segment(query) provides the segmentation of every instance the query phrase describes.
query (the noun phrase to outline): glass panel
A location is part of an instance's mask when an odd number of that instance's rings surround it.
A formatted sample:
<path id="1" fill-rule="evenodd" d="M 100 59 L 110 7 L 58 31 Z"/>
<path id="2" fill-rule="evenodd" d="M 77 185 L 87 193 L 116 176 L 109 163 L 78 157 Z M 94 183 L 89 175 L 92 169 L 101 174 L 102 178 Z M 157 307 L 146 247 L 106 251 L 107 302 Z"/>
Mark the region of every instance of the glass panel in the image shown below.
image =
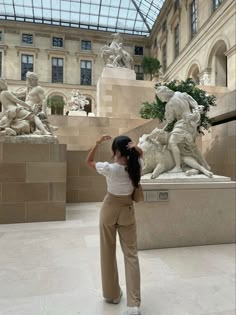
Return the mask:
<path id="1" fill-rule="evenodd" d="M 13 7 L 9 5 L 5 5 L 5 12 L 10 15 L 14 14 L 14 12 Z"/>
<path id="2" fill-rule="evenodd" d="M 87 69 L 81 68 L 81 80 L 80 84 L 83 85 L 91 85 L 91 69 Z"/>
<path id="3" fill-rule="evenodd" d="M 174 31 L 175 39 L 175 57 L 177 57 L 179 53 L 179 26 L 178 24 L 175 28 L 175 33 Z"/>
<path id="4" fill-rule="evenodd" d="M 56 58 L 52 58 L 52 64 L 53 66 L 57 66 L 57 59 Z"/>
<path id="5" fill-rule="evenodd" d="M 22 55 L 21 58 L 21 80 L 26 80 L 26 73 L 29 71 L 33 71 L 33 56 L 31 55 Z"/>
<path id="6" fill-rule="evenodd" d="M 143 47 L 141 46 L 135 46 L 134 53 L 136 55 L 143 55 Z"/>
<path id="7" fill-rule="evenodd" d="M 92 68 L 92 64 L 91 61 L 87 61 L 86 63 L 86 67 L 87 69 L 91 69 Z"/>
<path id="8" fill-rule="evenodd" d="M 81 50 L 91 50 L 91 41 L 82 40 L 81 43 Z"/>
<path id="9" fill-rule="evenodd" d="M 197 32 L 197 4 L 196 0 L 193 0 L 193 3 L 192 1 L 190 11 L 191 17 L 191 39 Z"/>
<path id="10" fill-rule="evenodd" d="M 37 18 L 42 17 L 42 9 L 41 8 L 39 9 L 40 8 L 35 8 L 34 11 L 35 17 L 39 17 Z"/>
<path id="11" fill-rule="evenodd" d="M 59 67 L 63 67 L 63 59 L 62 58 L 58 58 L 58 65 Z"/>
<path id="12" fill-rule="evenodd" d="M 3 74 L 2 73 L 2 53 L 0 50 L 0 76 L 1 78 Z"/>
<path id="13" fill-rule="evenodd" d="M 167 50 L 166 43 L 163 47 L 162 52 L 162 69 L 164 73 L 166 71 L 167 63 Z"/>
<path id="14" fill-rule="evenodd" d="M 52 45 L 55 47 L 63 47 L 63 38 L 53 37 L 52 41 Z"/>
<path id="15" fill-rule="evenodd" d="M 70 26 L 70 22 L 75 23 L 73 26 L 90 29 L 90 28 L 107 31 L 106 30 L 118 31 L 130 34 L 148 35 L 150 31 L 147 26 L 152 27 L 157 17 L 164 2 L 164 0 L 137 0 L 133 1 L 123 0 L 83 0 L 79 1 L 73 0 L 17 0 L 5 0 L 0 3 L 0 12 L 2 12 L 2 16 L 11 15 L 6 18 L 9 19 L 23 21 L 26 17 L 28 21 L 32 21 L 36 23 L 40 23 Z M 219 1 L 214 0 L 214 7 L 218 6 L 223 1 L 217 0 Z M 179 1 L 175 0 L 175 7 Z"/>
<path id="16" fill-rule="evenodd" d="M 22 43 L 24 44 L 28 44 L 32 45 L 33 43 L 33 35 L 31 34 L 22 34 Z"/>
<path id="17" fill-rule="evenodd" d="M 134 69 L 136 74 L 136 80 L 144 80 L 144 78 L 143 67 L 140 65 L 134 65 Z"/>
<path id="18" fill-rule="evenodd" d="M 28 56 L 28 63 L 33 63 L 33 56 Z"/>
<path id="19" fill-rule="evenodd" d="M 91 85 L 92 77 L 91 79 L 92 71 L 92 62 L 90 61 L 85 60 L 81 60 L 81 72 L 80 70 L 81 76 L 81 85 Z"/>
<path id="20" fill-rule="evenodd" d="M 213 9 L 216 10 L 221 4 L 223 0 L 213 0 Z"/>
<path id="21" fill-rule="evenodd" d="M 63 58 L 52 58 L 52 83 L 63 83 Z"/>

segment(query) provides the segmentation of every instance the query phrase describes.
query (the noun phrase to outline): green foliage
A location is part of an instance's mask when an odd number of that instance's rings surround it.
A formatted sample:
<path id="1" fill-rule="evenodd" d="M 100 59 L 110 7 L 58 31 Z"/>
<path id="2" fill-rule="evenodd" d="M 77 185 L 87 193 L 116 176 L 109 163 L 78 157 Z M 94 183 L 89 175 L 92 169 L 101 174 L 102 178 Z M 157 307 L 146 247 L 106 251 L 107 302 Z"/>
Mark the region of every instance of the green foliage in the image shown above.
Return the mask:
<path id="1" fill-rule="evenodd" d="M 192 79 L 189 78 L 185 81 L 178 82 L 174 80 L 169 83 L 163 84 L 174 91 L 185 92 L 192 96 L 195 101 L 200 105 L 205 106 L 201 114 L 201 119 L 200 124 L 198 128 L 199 133 L 203 133 L 203 130 L 208 130 L 210 126 L 210 121 L 207 116 L 207 112 L 209 111 L 211 106 L 216 106 L 216 99 L 214 95 L 209 95 L 204 91 L 198 88 Z M 165 120 L 164 113 L 165 115 L 165 107 L 166 103 L 161 101 L 156 95 L 156 100 L 152 103 L 144 102 L 142 107 L 140 111 L 140 116 L 145 119 L 158 118 L 161 123 Z M 167 126 L 166 131 L 172 131 L 175 121 Z M 156 84 L 156 89 L 160 84 Z"/>
<path id="2" fill-rule="evenodd" d="M 58 95 L 53 95 L 55 96 L 49 97 L 47 99 L 47 106 L 51 108 L 51 114 L 59 115 L 63 115 L 63 112 L 65 104 L 63 97 Z"/>
<path id="3" fill-rule="evenodd" d="M 145 74 L 149 74 L 150 76 L 150 81 L 152 80 L 153 76 L 158 74 L 161 67 L 160 61 L 158 59 L 150 57 L 145 56 L 142 60 L 142 65 L 144 73 Z"/>

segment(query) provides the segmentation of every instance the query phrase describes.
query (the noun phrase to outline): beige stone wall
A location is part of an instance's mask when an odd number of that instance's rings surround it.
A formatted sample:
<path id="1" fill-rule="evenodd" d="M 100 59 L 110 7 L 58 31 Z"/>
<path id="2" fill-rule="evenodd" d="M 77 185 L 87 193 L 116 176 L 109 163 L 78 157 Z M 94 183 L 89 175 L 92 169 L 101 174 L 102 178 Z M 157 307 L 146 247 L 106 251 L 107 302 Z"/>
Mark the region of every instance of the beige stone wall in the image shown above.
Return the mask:
<path id="1" fill-rule="evenodd" d="M 208 76 L 209 80 L 208 85 L 227 86 L 230 90 L 234 90 L 236 86 L 235 70 L 236 50 L 235 25 L 236 21 L 235 14 L 236 10 L 234 0 L 224 0 L 218 9 L 213 12 L 212 0 L 198 0 L 197 4 L 198 20 L 197 25 L 198 31 L 192 40 L 190 37 L 190 5 L 191 1 L 181 1 L 181 6 L 179 10 L 174 11 L 174 1 L 166 0 L 164 5 L 152 31 L 150 38 L 153 44 L 152 46 L 151 55 L 156 56 L 162 62 L 162 55 L 163 45 L 167 43 L 167 69 L 164 75 L 164 80 L 169 81 L 173 79 L 184 80 L 188 77 L 193 76 L 198 80 L 203 78 L 204 73 Z M 175 59 L 174 52 L 174 28 L 178 23 L 180 26 L 180 55 Z M 162 25 L 165 20 L 167 21 L 167 32 L 163 34 Z M 154 46 L 155 37 L 157 40 L 157 47 Z M 227 66 L 226 61 L 225 55 L 227 58 Z"/>
<path id="2" fill-rule="evenodd" d="M 129 118 L 135 118 L 140 117 L 140 110 L 144 101 L 153 102 L 155 99 L 155 89 L 154 91 L 155 82 L 147 81 L 141 81 L 135 80 L 135 74 L 133 70 L 127 69 L 113 69 L 107 68 L 103 70 L 102 75 L 98 82 L 97 87 L 97 115 L 102 117 L 106 117 Z"/>
<path id="3" fill-rule="evenodd" d="M 210 132 L 205 134 L 202 138 L 202 152 L 212 169 L 213 173 L 220 175 L 227 176 L 231 177 L 232 180 L 236 180 L 236 150 L 235 146 L 236 140 L 236 121 L 231 121 L 226 123 L 214 126 L 211 127 Z"/>
<path id="4" fill-rule="evenodd" d="M 71 151 L 77 150 L 79 151 L 84 150 L 88 150 L 94 144 L 96 140 L 104 134 L 109 134 L 114 137 L 123 133 L 131 130 L 147 122 L 146 120 L 138 118 L 137 119 L 119 118 L 97 117 L 90 117 L 68 116 L 58 116 L 50 115 L 49 120 L 52 124 L 60 127 L 55 133 L 58 137 L 60 143 L 67 144 L 67 150 Z"/>
<path id="5" fill-rule="evenodd" d="M 208 133 L 206 132 L 204 136 L 199 139 L 199 143 L 202 152 L 212 169 L 215 174 L 227 176 L 231 177 L 234 181 L 236 178 L 236 119 L 235 121 L 236 113 L 235 101 L 236 97 L 236 89 L 226 95 L 218 98 L 216 107 L 212 107 L 209 113 L 209 117 L 211 118 L 213 124 Z"/>
<path id="6" fill-rule="evenodd" d="M 97 174 L 95 171 L 91 170 L 86 166 L 85 161 L 88 151 L 67 151 L 67 202 L 77 202 L 98 201 L 102 201 L 105 195 L 106 191 L 106 185 L 105 178 L 102 176 Z M 133 140 L 137 142 L 140 136 L 145 133 L 148 133 L 156 127 L 158 123 L 156 120 L 152 120 L 136 128 L 131 131 L 124 133 L 127 135 Z M 103 144 L 99 148 L 96 157 L 96 161 L 112 161 L 111 142 Z"/>
<path id="7" fill-rule="evenodd" d="M 25 222 L 48 221 L 65 220 L 66 184 L 66 145 L 56 144 L 22 144 L 0 143 L 0 224 L 5 223 L 18 223 Z"/>

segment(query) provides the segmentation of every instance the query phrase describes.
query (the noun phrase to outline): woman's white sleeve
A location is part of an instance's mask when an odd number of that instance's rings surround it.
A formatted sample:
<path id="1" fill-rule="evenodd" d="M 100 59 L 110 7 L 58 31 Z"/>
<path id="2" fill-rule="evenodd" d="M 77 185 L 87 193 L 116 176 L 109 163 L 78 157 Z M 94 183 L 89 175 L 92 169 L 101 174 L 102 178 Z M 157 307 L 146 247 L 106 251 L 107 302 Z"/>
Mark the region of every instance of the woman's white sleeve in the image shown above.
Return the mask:
<path id="1" fill-rule="evenodd" d="M 110 172 L 110 164 L 107 162 L 97 162 L 96 165 L 96 169 L 98 173 L 104 175 L 104 176 L 108 176 Z"/>

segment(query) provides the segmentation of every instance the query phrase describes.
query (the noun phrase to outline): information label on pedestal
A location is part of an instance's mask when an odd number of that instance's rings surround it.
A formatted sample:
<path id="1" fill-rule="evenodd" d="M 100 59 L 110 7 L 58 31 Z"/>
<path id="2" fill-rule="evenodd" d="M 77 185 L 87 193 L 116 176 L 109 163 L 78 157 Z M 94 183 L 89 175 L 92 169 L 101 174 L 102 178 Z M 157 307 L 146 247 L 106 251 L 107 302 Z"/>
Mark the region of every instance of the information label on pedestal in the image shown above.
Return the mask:
<path id="1" fill-rule="evenodd" d="M 147 190 L 149 191 L 144 191 L 144 201 L 147 202 L 165 202 L 169 201 L 169 191 L 167 190 Z"/>

